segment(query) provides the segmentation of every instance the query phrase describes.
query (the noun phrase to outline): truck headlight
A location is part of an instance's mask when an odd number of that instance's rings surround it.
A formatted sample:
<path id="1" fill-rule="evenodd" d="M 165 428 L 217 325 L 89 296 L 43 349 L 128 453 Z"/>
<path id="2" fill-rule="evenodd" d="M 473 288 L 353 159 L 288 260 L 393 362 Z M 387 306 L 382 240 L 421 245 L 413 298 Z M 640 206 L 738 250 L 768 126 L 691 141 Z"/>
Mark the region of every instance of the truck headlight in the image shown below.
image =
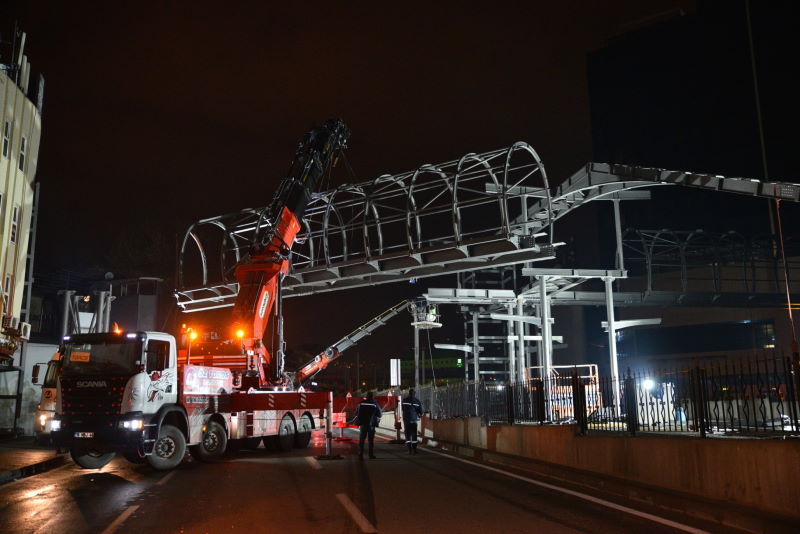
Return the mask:
<path id="1" fill-rule="evenodd" d="M 51 422 L 51 431 L 59 431 L 61 427 L 61 421 L 58 419 L 53 418 Z"/>
<path id="2" fill-rule="evenodd" d="M 123 428 L 131 430 L 143 430 L 143 419 L 133 419 L 131 420 L 127 420 L 123 422 Z"/>

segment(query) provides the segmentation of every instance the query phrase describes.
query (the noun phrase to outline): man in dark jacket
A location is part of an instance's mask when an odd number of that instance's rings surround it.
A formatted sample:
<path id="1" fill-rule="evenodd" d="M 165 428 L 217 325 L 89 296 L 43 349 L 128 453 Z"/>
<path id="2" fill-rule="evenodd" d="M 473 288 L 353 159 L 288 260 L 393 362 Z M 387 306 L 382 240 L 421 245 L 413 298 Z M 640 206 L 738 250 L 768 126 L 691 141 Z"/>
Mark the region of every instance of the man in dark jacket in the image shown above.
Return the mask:
<path id="1" fill-rule="evenodd" d="M 402 400 L 402 406 L 403 422 L 405 430 L 406 443 L 410 454 L 416 454 L 418 441 L 417 436 L 417 430 L 418 422 L 423 413 L 422 403 L 415 396 L 415 390 L 411 389 L 407 397 Z"/>
<path id="2" fill-rule="evenodd" d="M 359 458 L 363 460 L 364 448 L 364 442 L 367 437 L 369 441 L 369 459 L 375 459 L 374 450 L 374 441 L 375 429 L 382 415 L 380 407 L 374 399 L 373 393 L 370 391 L 362 402 L 358 406 L 356 411 L 355 418 L 360 430 L 359 445 Z"/>

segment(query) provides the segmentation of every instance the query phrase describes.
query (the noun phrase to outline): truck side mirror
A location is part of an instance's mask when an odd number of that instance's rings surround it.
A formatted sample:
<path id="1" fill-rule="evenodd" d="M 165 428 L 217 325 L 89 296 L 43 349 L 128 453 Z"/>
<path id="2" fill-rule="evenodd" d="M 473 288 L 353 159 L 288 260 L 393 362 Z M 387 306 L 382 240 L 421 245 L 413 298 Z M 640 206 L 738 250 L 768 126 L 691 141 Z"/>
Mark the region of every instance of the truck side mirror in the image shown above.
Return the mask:
<path id="1" fill-rule="evenodd" d="M 34 384 L 38 384 L 38 380 L 40 372 L 40 368 L 45 364 L 39 363 L 38 363 L 33 366 L 32 371 L 31 382 Z"/>

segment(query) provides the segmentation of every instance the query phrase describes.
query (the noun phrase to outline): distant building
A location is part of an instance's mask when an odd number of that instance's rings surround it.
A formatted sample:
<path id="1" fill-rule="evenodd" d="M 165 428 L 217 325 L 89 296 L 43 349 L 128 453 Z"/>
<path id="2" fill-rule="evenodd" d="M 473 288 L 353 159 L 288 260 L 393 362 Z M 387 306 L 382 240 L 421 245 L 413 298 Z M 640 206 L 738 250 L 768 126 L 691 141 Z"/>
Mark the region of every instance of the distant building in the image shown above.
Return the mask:
<path id="1" fill-rule="evenodd" d="M 797 116 L 793 81 L 794 49 L 790 27 L 793 22 L 785 3 L 699 2 L 696 13 L 674 13 L 674 17 L 625 32 L 588 56 L 588 70 L 594 161 L 620 163 L 794 182 L 798 180 L 793 149 Z M 668 188 L 654 190 L 652 201 L 623 203 L 623 225 L 644 235 L 653 228 L 661 232 L 656 240 L 663 244 L 672 239 L 691 260 L 681 267 L 659 255 L 651 289 L 642 285 L 648 268 L 644 256 L 626 251 L 626 265 L 630 278 L 619 285 L 626 291 L 682 291 L 687 297 L 679 305 L 618 308 L 617 319 L 662 318 L 660 326 L 618 331 L 619 369 L 678 366 L 694 360 L 723 360 L 790 351 L 792 334 L 787 312 L 783 274 L 778 264 L 773 202 L 732 195 Z M 799 266 L 796 241 L 799 210 L 796 205 L 784 205 L 782 212 L 792 294 L 797 292 L 796 280 Z M 606 317 L 603 309 L 586 309 L 591 360 L 603 362 L 608 352 L 607 335 L 595 325 Z M 704 237 L 707 249 L 689 246 L 691 235 Z M 715 291 L 714 300 L 702 303 L 691 295 Z M 763 128 L 765 149 L 762 155 L 759 126 Z M 741 235 L 742 243 L 725 245 Z M 701 284 L 713 280 L 713 290 Z"/>
<path id="2" fill-rule="evenodd" d="M 35 193 L 35 182 L 41 131 L 41 108 L 43 83 L 41 77 L 36 89 L 36 103 L 29 97 L 32 93 L 29 89 L 31 67 L 23 53 L 25 36 L 20 34 L 21 39 L 15 39 L 14 56 L 8 64 L 0 64 L 0 290 L 2 294 L 2 328 L 0 332 L 0 365 L 10 365 L 12 357 L 22 341 L 28 337 L 29 327 L 21 318 L 25 296 L 28 252 Z"/>

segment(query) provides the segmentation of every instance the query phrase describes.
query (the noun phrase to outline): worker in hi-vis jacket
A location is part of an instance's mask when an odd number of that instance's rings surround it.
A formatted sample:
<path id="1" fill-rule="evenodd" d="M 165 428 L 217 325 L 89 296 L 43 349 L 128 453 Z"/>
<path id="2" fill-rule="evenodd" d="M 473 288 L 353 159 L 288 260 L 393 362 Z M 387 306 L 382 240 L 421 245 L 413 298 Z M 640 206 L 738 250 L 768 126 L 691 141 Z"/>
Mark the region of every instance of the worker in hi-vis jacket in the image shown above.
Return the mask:
<path id="1" fill-rule="evenodd" d="M 417 432 L 418 422 L 423 413 L 423 409 L 420 400 L 415 397 L 415 390 L 411 389 L 407 397 L 402 400 L 402 406 L 403 422 L 405 430 L 406 443 L 410 454 L 416 454 L 418 441 Z"/>

